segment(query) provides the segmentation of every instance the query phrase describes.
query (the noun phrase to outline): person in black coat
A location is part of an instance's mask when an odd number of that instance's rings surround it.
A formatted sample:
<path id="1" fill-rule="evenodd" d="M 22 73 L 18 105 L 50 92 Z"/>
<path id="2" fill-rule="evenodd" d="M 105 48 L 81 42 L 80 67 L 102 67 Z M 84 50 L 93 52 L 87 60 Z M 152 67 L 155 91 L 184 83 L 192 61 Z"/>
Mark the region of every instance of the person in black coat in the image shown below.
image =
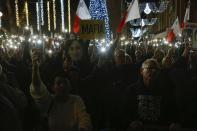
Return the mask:
<path id="1" fill-rule="evenodd" d="M 138 82 L 128 87 L 128 88 L 125 94 L 125 101 L 124 105 L 125 109 L 124 114 L 125 112 L 125 123 L 129 124 L 132 121 L 139 120 L 145 123 L 146 124 L 154 124 L 167 125 L 173 122 L 177 122 L 177 118 L 176 111 L 177 110 L 175 101 L 174 90 L 173 84 L 167 79 L 162 77 L 162 72 L 156 60 L 154 59 L 148 59 L 142 64 L 141 73 L 141 77 L 138 81 Z"/>
<path id="2" fill-rule="evenodd" d="M 197 99 L 196 95 L 197 89 L 196 90 L 197 84 L 197 52 L 195 51 L 190 51 L 189 47 L 187 46 L 186 46 L 182 55 L 182 56 L 179 57 L 173 66 L 173 67 L 169 73 L 172 79 L 176 86 L 176 103 L 177 103 L 180 114 L 180 118 L 182 123 L 184 127 L 188 128 L 192 128 L 195 127 L 196 129 L 197 121 L 197 111 L 196 113 L 197 107 Z"/>

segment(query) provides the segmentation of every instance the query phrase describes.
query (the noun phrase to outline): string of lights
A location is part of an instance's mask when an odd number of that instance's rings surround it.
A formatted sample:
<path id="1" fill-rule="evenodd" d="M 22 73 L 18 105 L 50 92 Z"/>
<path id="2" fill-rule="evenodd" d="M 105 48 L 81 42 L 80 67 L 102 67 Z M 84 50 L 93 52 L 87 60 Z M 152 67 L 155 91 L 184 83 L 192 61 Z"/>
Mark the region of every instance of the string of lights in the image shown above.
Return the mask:
<path id="1" fill-rule="evenodd" d="M 29 15 L 28 4 L 26 0 L 25 2 L 25 9 L 26 21 L 26 26 L 29 27 Z"/>
<path id="2" fill-rule="evenodd" d="M 65 25 L 64 12 L 64 1 L 62 0 L 60 0 L 61 8 L 61 28 L 63 33 L 65 30 Z"/>
<path id="3" fill-rule="evenodd" d="M 18 0 L 15 0 L 15 7 L 16 21 L 16 26 L 19 27 L 20 26 L 19 17 L 19 13 L 18 4 Z"/>
<path id="4" fill-rule="evenodd" d="M 53 0 L 53 22 L 54 30 L 56 30 L 56 3 L 55 2 L 57 1 Z"/>
<path id="5" fill-rule="evenodd" d="M 40 31 L 40 14 L 39 11 L 40 13 L 39 8 L 39 4 L 40 3 L 36 2 L 36 6 L 37 18 L 37 30 Z"/>
<path id="6" fill-rule="evenodd" d="M 52 30 L 51 29 L 50 16 L 50 3 L 51 2 L 47 1 L 47 10 L 48 22 L 48 31 Z"/>
<path id="7" fill-rule="evenodd" d="M 68 32 L 71 32 L 71 17 L 70 4 L 70 0 L 68 0 Z"/>
<path id="8" fill-rule="evenodd" d="M 44 5 L 43 0 L 40 0 L 40 6 L 41 18 L 41 25 L 44 25 Z"/>
<path id="9" fill-rule="evenodd" d="M 90 5 L 89 7 L 90 13 L 92 17 L 92 19 L 99 20 L 104 20 L 105 22 L 105 28 L 106 30 L 105 29 L 106 35 L 106 42 L 105 40 L 106 45 L 109 45 L 111 36 L 110 31 L 109 20 L 107 7 L 106 2 L 106 0 L 90 0 Z"/>

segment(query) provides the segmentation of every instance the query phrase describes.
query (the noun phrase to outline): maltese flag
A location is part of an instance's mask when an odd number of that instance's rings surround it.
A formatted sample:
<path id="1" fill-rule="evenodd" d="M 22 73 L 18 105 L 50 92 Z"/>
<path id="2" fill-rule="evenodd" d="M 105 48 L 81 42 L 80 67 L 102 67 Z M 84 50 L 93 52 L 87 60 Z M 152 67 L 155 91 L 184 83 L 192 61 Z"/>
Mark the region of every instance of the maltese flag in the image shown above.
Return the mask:
<path id="1" fill-rule="evenodd" d="M 184 19 L 182 23 L 182 28 L 183 30 L 186 26 L 187 28 L 187 23 L 190 19 L 190 0 L 188 2 L 188 3 L 185 14 Z"/>
<path id="2" fill-rule="evenodd" d="M 172 42 L 174 41 L 176 37 L 180 37 L 182 33 L 180 26 L 180 25 L 179 21 L 178 16 L 172 26 L 167 35 L 167 41 L 171 43 Z"/>
<path id="3" fill-rule="evenodd" d="M 80 20 L 86 20 L 91 19 L 91 16 L 87 7 L 84 1 L 85 0 L 80 0 L 77 10 L 74 23 L 74 28 L 73 29 L 74 33 L 78 33 L 79 32 L 80 24 Z"/>
<path id="4" fill-rule="evenodd" d="M 176 36 L 180 36 L 182 32 L 181 31 L 181 30 L 178 17 L 177 17 L 172 27 L 173 31 Z"/>
<path id="5" fill-rule="evenodd" d="M 126 23 L 132 20 L 140 18 L 140 14 L 138 0 L 133 0 L 129 6 L 122 19 L 119 25 L 117 32 L 120 33 L 124 27 Z"/>

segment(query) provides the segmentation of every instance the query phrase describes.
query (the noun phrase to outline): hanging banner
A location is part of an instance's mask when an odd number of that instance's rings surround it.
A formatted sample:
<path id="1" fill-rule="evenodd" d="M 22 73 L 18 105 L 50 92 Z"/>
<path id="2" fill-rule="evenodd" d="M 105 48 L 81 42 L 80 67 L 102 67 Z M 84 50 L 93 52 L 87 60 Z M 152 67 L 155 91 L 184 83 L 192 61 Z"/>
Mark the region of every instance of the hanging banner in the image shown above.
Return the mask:
<path id="1" fill-rule="evenodd" d="M 103 21 L 101 20 L 83 20 L 81 21 L 80 22 L 80 32 L 79 34 L 81 39 L 89 40 L 94 39 L 100 39 L 105 37 L 105 23 L 103 19 Z"/>

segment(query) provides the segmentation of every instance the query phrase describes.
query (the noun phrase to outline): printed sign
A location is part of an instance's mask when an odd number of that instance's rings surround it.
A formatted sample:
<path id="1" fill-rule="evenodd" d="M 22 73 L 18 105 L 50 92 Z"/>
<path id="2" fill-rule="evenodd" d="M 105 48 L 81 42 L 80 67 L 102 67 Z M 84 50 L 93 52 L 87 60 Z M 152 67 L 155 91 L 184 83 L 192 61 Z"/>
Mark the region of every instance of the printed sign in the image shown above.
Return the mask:
<path id="1" fill-rule="evenodd" d="M 105 22 L 100 20 L 84 20 L 80 21 L 80 32 L 79 34 L 81 39 L 89 40 L 93 39 L 97 39 L 104 38 L 105 34 Z"/>

